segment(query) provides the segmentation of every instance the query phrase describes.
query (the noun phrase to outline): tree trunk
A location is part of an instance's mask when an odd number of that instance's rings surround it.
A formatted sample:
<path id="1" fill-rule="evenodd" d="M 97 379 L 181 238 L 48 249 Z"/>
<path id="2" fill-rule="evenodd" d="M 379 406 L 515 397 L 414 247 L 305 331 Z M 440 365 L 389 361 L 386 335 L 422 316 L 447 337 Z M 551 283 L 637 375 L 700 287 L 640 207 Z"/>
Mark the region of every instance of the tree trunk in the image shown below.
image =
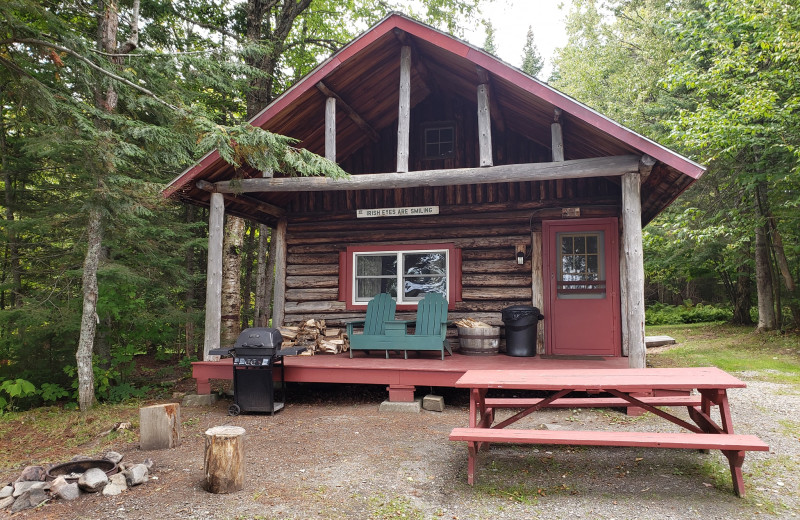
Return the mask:
<path id="1" fill-rule="evenodd" d="M 14 212 L 15 204 L 15 194 L 14 183 L 8 163 L 5 120 L 3 110 L 3 104 L 0 99 L 0 167 L 5 188 L 4 192 L 5 212 L 6 222 L 11 223 L 15 218 Z M 7 246 L 9 261 L 9 270 L 12 277 L 10 307 L 19 309 L 22 305 L 20 259 L 18 242 L 15 231 L 11 228 L 6 227 Z"/>
<path id="2" fill-rule="evenodd" d="M 95 403 L 92 356 L 97 324 L 99 319 L 96 312 L 98 295 L 97 271 L 99 266 L 102 248 L 102 211 L 99 205 L 102 201 L 105 177 L 113 172 L 114 164 L 111 151 L 106 143 L 98 143 L 98 168 L 96 190 L 99 195 L 93 197 L 87 225 L 87 251 L 83 267 L 82 287 L 83 291 L 83 306 L 79 341 L 76 353 L 78 380 L 79 404 L 81 411 L 85 412 Z M 133 0 L 130 37 L 121 47 L 117 49 L 117 37 L 119 18 L 116 3 L 113 0 L 101 3 L 102 9 L 98 25 L 98 50 L 110 54 L 129 53 L 138 46 L 138 26 L 139 0 Z M 109 112 L 116 112 L 119 97 L 110 82 L 104 90 L 98 86 L 95 92 L 95 104 L 100 109 Z M 105 129 L 105 123 L 98 118 L 96 125 L 101 129 Z M 122 59 L 116 56 L 113 61 L 119 65 Z"/>
<path id="3" fill-rule="evenodd" d="M 257 260 L 257 276 L 255 302 L 254 317 L 253 325 L 256 327 L 264 327 L 268 326 L 270 302 L 267 298 L 267 289 L 268 283 L 271 288 L 272 273 L 268 273 L 267 262 L 267 258 L 269 243 L 269 227 L 261 223 L 258 228 L 259 234 Z"/>
<path id="4" fill-rule="evenodd" d="M 221 315 L 221 346 L 232 346 L 241 331 L 240 325 L 241 297 L 241 265 L 242 259 L 241 255 L 245 223 L 243 219 L 232 216 L 228 216 L 225 227 L 223 250 L 222 304 Z"/>
<path id="5" fill-rule="evenodd" d="M 751 268 L 744 262 L 737 270 L 735 283 L 733 289 L 733 296 L 732 300 L 733 308 L 733 323 L 741 325 L 752 325 L 753 321 L 750 312 L 752 305 L 752 289 Z"/>
<path id="6" fill-rule="evenodd" d="M 187 286 L 184 298 L 185 309 L 187 318 L 185 325 L 185 357 L 191 358 L 197 355 L 197 349 L 195 343 L 195 325 L 193 317 L 194 306 L 196 298 L 194 278 L 195 266 L 195 254 L 194 247 L 187 247 L 185 254 L 185 266 L 187 282 Z M 195 207 L 192 205 L 186 205 L 185 215 L 187 224 L 195 221 Z"/>
<path id="7" fill-rule="evenodd" d="M 762 201 L 763 183 L 759 183 L 755 189 L 754 204 L 756 220 L 755 233 L 755 252 L 756 285 L 758 300 L 758 317 L 757 332 L 774 330 L 777 326 L 777 322 L 775 310 L 774 287 L 772 276 L 769 248 Z"/>
<path id="8" fill-rule="evenodd" d="M 241 314 L 241 329 L 248 329 L 251 316 L 250 311 L 250 306 L 253 292 L 252 287 L 253 263 L 255 236 L 255 226 L 250 224 L 247 236 L 244 258 L 245 263 L 244 286 L 242 291 L 244 295 Z"/>
<path id="9" fill-rule="evenodd" d="M 800 294 L 791 273 L 790 267 L 786 256 L 781 234 L 778 229 L 776 219 L 767 207 L 768 225 L 770 232 L 769 238 L 779 271 L 789 295 L 789 300 L 788 305 L 792 314 L 793 324 L 795 328 L 800 327 Z"/>
<path id="10" fill-rule="evenodd" d="M 98 293 L 97 272 L 101 253 L 102 231 L 101 212 L 100 208 L 94 208 L 90 212 L 87 228 L 87 251 L 83 266 L 83 276 L 82 280 L 83 294 L 83 310 L 78 347 L 76 354 L 78 382 L 79 402 L 80 410 L 85 412 L 94 405 L 94 380 L 92 360 L 93 346 L 98 318 L 96 312 Z"/>

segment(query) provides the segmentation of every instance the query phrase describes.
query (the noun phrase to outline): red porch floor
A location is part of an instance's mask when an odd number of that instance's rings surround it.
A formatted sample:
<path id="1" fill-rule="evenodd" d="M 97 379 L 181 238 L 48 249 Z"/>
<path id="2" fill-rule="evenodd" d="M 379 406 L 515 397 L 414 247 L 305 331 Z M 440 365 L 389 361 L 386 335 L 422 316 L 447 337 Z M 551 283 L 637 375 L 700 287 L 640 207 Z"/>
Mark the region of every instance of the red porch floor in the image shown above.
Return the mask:
<path id="1" fill-rule="evenodd" d="M 628 360 L 624 357 L 567 358 L 513 357 L 502 354 L 494 356 L 467 356 L 456 353 L 441 360 L 438 353 L 409 353 L 409 360 L 393 354 L 386 360 L 382 351 L 369 354 L 356 351 L 352 360 L 348 353 L 333 355 L 322 354 L 311 356 L 284 357 L 285 369 L 285 381 L 290 382 L 372 384 L 387 385 L 391 401 L 412 401 L 415 386 L 454 387 L 454 383 L 469 369 L 589 369 L 628 368 Z M 210 379 L 233 379 L 232 359 L 228 358 L 215 362 L 193 362 L 193 376 L 197 382 L 198 394 L 210 394 Z M 276 380 L 280 376 L 276 371 Z"/>

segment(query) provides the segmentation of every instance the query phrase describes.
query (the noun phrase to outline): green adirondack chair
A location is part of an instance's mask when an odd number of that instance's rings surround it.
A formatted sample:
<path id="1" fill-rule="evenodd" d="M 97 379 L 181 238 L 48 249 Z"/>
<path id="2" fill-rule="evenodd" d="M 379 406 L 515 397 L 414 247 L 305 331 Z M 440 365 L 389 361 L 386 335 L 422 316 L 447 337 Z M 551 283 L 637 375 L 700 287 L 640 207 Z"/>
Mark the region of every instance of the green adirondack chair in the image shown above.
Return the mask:
<path id="1" fill-rule="evenodd" d="M 428 293 L 418 304 L 416 321 L 396 321 L 387 323 L 385 340 L 392 350 L 404 350 L 404 358 L 408 359 L 408 350 L 417 351 L 437 350 L 441 352 L 441 359 L 444 360 L 445 349 L 452 357 L 452 351 L 446 339 L 448 304 L 444 297 L 438 293 Z M 407 327 L 408 323 L 415 323 L 415 331 L 413 335 L 408 334 Z"/>
<path id="2" fill-rule="evenodd" d="M 350 357 L 353 357 L 352 350 L 363 350 L 367 351 L 376 349 L 376 339 L 384 338 L 385 332 L 385 324 L 394 320 L 395 316 L 396 302 L 388 293 L 380 293 L 373 298 L 367 305 L 366 315 L 364 320 L 351 321 L 346 323 L 347 329 L 347 333 L 350 343 Z M 359 334 L 354 334 L 354 328 L 357 324 L 363 326 L 363 333 Z M 381 345 L 377 347 L 378 350 L 382 349 Z"/>

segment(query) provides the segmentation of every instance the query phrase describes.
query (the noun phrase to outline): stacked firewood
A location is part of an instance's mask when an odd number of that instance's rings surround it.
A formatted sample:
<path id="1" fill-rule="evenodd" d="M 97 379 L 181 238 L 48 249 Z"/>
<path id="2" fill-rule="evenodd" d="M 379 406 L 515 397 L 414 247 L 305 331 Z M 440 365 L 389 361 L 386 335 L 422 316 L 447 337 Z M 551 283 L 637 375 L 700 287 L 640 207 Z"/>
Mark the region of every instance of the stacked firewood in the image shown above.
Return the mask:
<path id="1" fill-rule="evenodd" d="M 309 319 L 308 321 L 292 325 L 288 325 L 278 328 L 283 338 L 282 349 L 294 346 L 302 346 L 308 349 L 300 355 L 313 355 L 317 353 L 338 354 L 349 350 L 349 341 L 345 331 L 340 328 L 327 328 L 324 320 Z"/>

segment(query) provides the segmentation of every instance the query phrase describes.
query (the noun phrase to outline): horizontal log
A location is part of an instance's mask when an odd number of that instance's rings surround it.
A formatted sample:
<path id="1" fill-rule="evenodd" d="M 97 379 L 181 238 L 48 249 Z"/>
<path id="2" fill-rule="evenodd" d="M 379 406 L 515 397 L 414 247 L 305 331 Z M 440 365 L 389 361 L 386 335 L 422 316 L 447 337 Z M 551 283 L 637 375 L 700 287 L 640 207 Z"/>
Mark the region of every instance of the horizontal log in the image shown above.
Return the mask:
<path id="1" fill-rule="evenodd" d="M 286 276 L 286 288 L 338 288 L 338 276 Z"/>
<path id="2" fill-rule="evenodd" d="M 453 228 L 469 226 L 523 226 L 528 227 L 531 215 L 531 211 L 512 211 L 478 215 L 472 214 L 450 215 L 433 215 L 422 217 L 414 217 L 354 219 L 354 212 L 350 213 L 351 219 L 297 224 L 291 224 L 289 228 L 290 233 L 315 235 L 324 232 L 331 232 L 352 231 L 356 221 L 358 231 L 373 231 L 402 230 L 410 228 L 420 229 L 425 228 Z M 560 207 L 558 211 L 560 215 Z"/>
<path id="3" fill-rule="evenodd" d="M 509 246 L 504 248 L 484 249 L 480 250 L 476 249 L 467 249 L 462 252 L 462 259 L 466 261 L 485 260 L 507 260 L 514 257 L 515 251 L 513 245 L 507 245 Z"/>
<path id="4" fill-rule="evenodd" d="M 315 275 L 338 275 L 339 270 L 338 263 L 336 264 L 304 264 L 288 265 L 286 269 L 287 275 L 314 276 Z M 337 263 L 338 261 L 338 255 L 337 257 Z"/>
<path id="5" fill-rule="evenodd" d="M 532 301 L 532 291 L 531 287 L 523 288 L 501 287 L 483 287 L 481 288 L 462 288 L 462 297 L 464 301 L 473 300 L 479 300 L 483 301 L 492 300 L 524 300 L 528 302 Z"/>
<path id="6" fill-rule="evenodd" d="M 286 262 L 290 265 L 305 264 L 337 264 L 339 260 L 339 256 L 338 253 L 327 253 L 323 254 L 289 254 Z"/>
<path id="7" fill-rule="evenodd" d="M 447 224 L 428 228 L 416 227 L 387 230 L 373 230 L 363 231 L 360 227 L 352 228 L 346 232 L 342 230 L 327 232 L 302 234 L 294 233 L 287 237 L 288 244 L 315 244 L 341 241 L 343 236 L 347 236 L 353 243 L 376 242 L 389 238 L 408 241 L 417 240 L 430 240 L 449 241 L 456 238 L 465 238 L 508 235 L 518 232 L 522 229 L 527 229 L 527 223 L 518 223 L 517 225 L 497 226 L 451 226 Z"/>
<path id="8" fill-rule="evenodd" d="M 287 308 L 285 323 L 290 324 L 305 322 L 310 319 L 324 319 L 327 327 L 343 327 L 348 321 L 363 320 L 365 313 L 341 312 L 309 311 L 299 312 L 295 314 L 289 313 Z M 503 326 L 502 317 L 500 312 L 495 313 L 489 312 L 466 312 L 454 311 L 447 314 L 450 321 L 456 321 L 461 319 L 470 318 L 486 323 L 493 326 Z M 415 313 L 398 313 L 395 319 L 402 320 L 411 320 L 415 319 Z M 451 336 L 456 329 L 453 324 L 448 330 L 448 336 Z"/>
<path id="9" fill-rule="evenodd" d="M 341 311 L 346 310 L 344 302 L 334 301 L 317 301 L 313 302 L 286 302 L 286 314 L 303 313 L 321 313 Z"/>
<path id="10" fill-rule="evenodd" d="M 338 298 L 339 290 L 338 288 L 301 288 L 297 289 L 288 289 L 286 292 L 286 297 L 287 301 L 314 301 L 335 300 Z"/>
<path id="11" fill-rule="evenodd" d="M 638 172 L 640 156 L 626 155 L 556 162 L 517 164 L 486 167 L 355 175 L 337 180 L 325 177 L 254 178 L 214 183 L 214 189 L 220 193 L 286 192 L 365 190 L 495 183 L 507 182 L 537 181 L 582 178 L 620 176 L 629 172 Z"/>
<path id="12" fill-rule="evenodd" d="M 519 301 L 521 300 L 511 301 L 505 300 L 503 301 L 494 300 L 490 301 L 464 301 L 456 303 L 456 311 L 466 313 L 491 312 L 497 312 L 499 317 L 501 310 L 509 306 L 520 305 L 529 305 L 531 301 Z"/>
<path id="13" fill-rule="evenodd" d="M 466 215 L 473 215 L 477 213 L 490 214 L 511 211 L 523 211 L 529 216 L 534 215 L 536 219 L 546 219 L 561 218 L 562 209 L 566 201 L 555 199 L 553 200 L 517 201 L 489 203 L 449 205 L 439 204 L 439 217 Z M 567 206 L 572 207 L 580 207 L 582 217 L 591 217 L 615 216 L 619 215 L 620 196 L 612 196 L 569 199 Z M 287 215 L 290 225 L 300 225 L 312 228 L 322 222 L 331 223 L 355 220 L 354 210 L 320 211 Z M 419 221 L 419 217 L 392 217 L 391 221 L 410 222 L 414 220 Z M 379 222 L 387 219 L 374 219 Z"/>
<path id="14" fill-rule="evenodd" d="M 498 248 L 507 247 L 511 244 L 530 242 L 530 234 L 523 235 L 512 235 L 504 237 L 460 238 L 449 240 L 444 240 L 440 237 L 439 240 L 416 240 L 412 242 L 417 244 L 449 242 L 454 244 L 458 248 L 466 249 L 471 248 Z M 346 247 L 357 244 L 362 245 L 388 245 L 393 246 L 400 245 L 411 242 L 410 240 L 400 241 L 392 241 L 383 240 L 369 243 L 360 243 L 352 241 L 342 241 L 335 243 L 326 244 L 296 245 L 289 246 L 289 254 L 295 254 L 318 253 L 326 253 L 337 252 L 346 249 Z"/>
<path id="15" fill-rule="evenodd" d="M 521 274 L 531 272 L 530 259 L 526 260 L 526 264 L 520 265 L 517 262 L 512 250 L 508 255 L 507 260 L 473 261 L 462 261 L 462 272 L 466 274 L 485 273 L 498 273 Z"/>
<path id="16" fill-rule="evenodd" d="M 484 274 L 466 274 L 462 276 L 462 285 L 464 288 L 487 287 L 530 287 L 532 282 L 532 278 L 530 274 L 494 274 L 490 275 Z"/>

